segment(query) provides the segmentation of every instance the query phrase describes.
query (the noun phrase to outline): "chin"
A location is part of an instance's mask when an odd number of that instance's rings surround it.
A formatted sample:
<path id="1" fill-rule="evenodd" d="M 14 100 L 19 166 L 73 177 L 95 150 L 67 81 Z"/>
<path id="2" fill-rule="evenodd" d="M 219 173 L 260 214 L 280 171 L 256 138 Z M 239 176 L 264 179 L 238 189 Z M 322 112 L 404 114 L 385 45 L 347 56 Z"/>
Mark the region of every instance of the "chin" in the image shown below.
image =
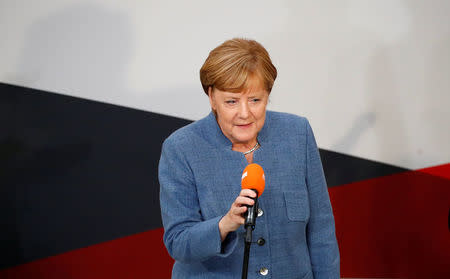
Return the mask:
<path id="1" fill-rule="evenodd" d="M 237 141 L 241 143 L 245 143 L 251 141 L 256 138 L 256 135 L 243 135 L 235 137 Z"/>
<path id="2" fill-rule="evenodd" d="M 257 136 L 257 134 L 256 129 L 253 128 L 246 131 L 243 131 L 238 129 L 233 131 L 232 137 L 237 141 L 235 142 L 244 143 L 254 140 Z"/>

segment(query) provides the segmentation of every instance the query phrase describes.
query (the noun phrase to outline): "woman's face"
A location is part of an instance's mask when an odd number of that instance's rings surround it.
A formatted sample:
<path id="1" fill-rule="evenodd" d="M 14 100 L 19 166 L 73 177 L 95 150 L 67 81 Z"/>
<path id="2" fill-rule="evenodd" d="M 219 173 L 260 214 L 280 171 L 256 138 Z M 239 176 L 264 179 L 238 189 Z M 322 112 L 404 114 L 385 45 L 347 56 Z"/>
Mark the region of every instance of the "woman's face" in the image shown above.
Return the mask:
<path id="1" fill-rule="evenodd" d="M 209 90 L 209 96 L 211 107 L 216 113 L 218 123 L 225 136 L 231 141 L 233 145 L 252 145 L 256 144 L 257 135 L 264 125 L 266 108 L 268 100 L 268 91 L 258 84 L 256 87 L 251 87 L 243 92 L 237 93 L 222 91 L 217 89 Z"/>

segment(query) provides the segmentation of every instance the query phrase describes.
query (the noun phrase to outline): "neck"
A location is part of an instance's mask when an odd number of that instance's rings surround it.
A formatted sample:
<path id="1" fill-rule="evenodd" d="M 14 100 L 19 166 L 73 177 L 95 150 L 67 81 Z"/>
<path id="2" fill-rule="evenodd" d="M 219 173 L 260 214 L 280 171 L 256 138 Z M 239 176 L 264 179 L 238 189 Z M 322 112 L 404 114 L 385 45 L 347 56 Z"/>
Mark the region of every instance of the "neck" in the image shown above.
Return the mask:
<path id="1" fill-rule="evenodd" d="M 256 138 L 251 141 L 244 143 L 233 143 L 232 146 L 232 150 L 240 152 L 246 152 L 254 148 L 257 143 L 257 139 Z"/>

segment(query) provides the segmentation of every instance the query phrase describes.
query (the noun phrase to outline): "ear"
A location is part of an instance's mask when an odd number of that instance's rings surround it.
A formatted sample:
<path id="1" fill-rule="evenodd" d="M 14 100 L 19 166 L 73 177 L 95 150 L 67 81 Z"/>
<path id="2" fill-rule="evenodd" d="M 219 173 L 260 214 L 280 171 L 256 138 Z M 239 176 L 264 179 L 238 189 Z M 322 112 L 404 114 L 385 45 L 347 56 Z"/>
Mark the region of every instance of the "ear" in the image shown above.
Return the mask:
<path id="1" fill-rule="evenodd" d="M 213 90 L 211 86 L 209 87 L 208 88 L 208 95 L 211 107 L 214 112 L 216 110 L 215 106 L 215 102 L 213 94 Z"/>

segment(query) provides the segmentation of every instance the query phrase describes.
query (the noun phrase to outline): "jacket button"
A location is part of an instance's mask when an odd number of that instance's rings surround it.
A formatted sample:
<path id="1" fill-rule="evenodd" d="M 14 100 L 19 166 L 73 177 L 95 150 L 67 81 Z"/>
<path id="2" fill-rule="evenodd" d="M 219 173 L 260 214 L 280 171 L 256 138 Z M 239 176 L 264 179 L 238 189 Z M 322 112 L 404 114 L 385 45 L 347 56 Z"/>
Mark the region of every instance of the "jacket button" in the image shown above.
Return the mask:
<path id="1" fill-rule="evenodd" d="M 262 209 L 260 208 L 258 208 L 258 211 L 257 216 L 259 217 L 263 215 L 264 213 Z"/>
<path id="2" fill-rule="evenodd" d="M 261 239 L 260 237 L 257 241 L 257 243 L 259 246 L 263 246 L 265 243 L 265 239 L 261 237 Z"/>
<path id="3" fill-rule="evenodd" d="M 260 274 L 264 276 L 268 274 L 269 270 L 265 267 L 262 267 L 259 271 Z"/>

